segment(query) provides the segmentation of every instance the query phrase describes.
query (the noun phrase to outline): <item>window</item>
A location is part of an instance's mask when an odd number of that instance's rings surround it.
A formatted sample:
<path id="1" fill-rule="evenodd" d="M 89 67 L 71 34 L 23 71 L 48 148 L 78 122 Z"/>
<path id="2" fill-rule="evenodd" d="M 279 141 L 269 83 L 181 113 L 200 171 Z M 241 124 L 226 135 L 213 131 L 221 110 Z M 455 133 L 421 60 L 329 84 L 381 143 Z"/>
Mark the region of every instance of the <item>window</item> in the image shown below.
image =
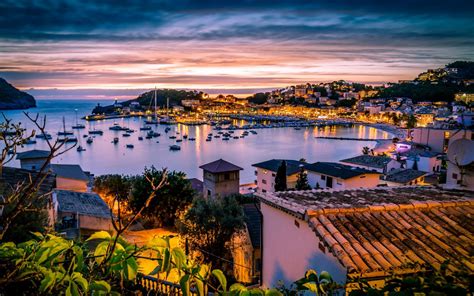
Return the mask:
<path id="1" fill-rule="evenodd" d="M 267 191 L 264 189 L 262 189 L 262 193 L 266 193 Z"/>
<path id="2" fill-rule="evenodd" d="M 272 173 L 272 177 L 275 177 L 277 175 L 274 173 Z"/>
<path id="3" fill-rule="evenodd" d="M 296 220 L 294 220 L 294 223 L 297 228 L 301 227 L 300 226 L 300 223 Z"/>
<path id="4" fill-rule="evenodd" d="M 264 178 L 262 181 L 262 184 L 267 184 L 266 180 Z"/>
<path id="5" fill-rule="evenodd" d="M 211 190 L 207 190 L 207 195 L 209 196 L 213 195 L 211 193 Z"/>
<path id="6" fill-rule="evenodd" d="M 456 173 L 453 173 L 452 176 L 452 178 L 457 180 L 458 176 Z"/>
<path id="7" fill-rule="evenodd" d="M 230 180 L 230 173 L 225 173 L 224 176 L 224 180 Z"/>
<path id="8" fill-rule="evenodd" d="M 321 175 L 321 180 L 326 180 L 326 176 L 325 175 Z"/>
<path id="9" fill-rule="evenodd" d="M 256 169 L 254 173 L 257 177 L 258 174 L 258 171 Z"/>

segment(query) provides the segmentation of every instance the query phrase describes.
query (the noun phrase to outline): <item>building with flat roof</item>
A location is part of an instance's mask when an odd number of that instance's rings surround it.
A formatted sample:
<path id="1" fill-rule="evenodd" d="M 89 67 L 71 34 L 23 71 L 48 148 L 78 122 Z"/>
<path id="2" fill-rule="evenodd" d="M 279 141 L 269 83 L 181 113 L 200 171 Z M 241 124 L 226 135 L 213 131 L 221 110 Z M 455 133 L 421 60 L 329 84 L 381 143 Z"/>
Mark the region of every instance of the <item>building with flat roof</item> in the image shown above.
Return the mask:
<path id="1" fill-rule="evenodd" d="M 87 173 L 83 171 L 80 165 L 70 164 L 50 164 L 49 168 L 56 176 L 56 187 L 57 189 L 78 191 L 83 192 L 90 191 L 91 183 L 91 177 Z"/>
<path id="2" fill-rule="evenodd" d="M 50 154 L 50 151 L 42 150 L 38 150 L 34 149 L 36 150 L 31 150 L 17 153 L 16 158 L 16 159 L 20 160 L 20 164 L 22 169 L 25 169 L 35 171 L 40 170 L 47 161 Z"/>
<path id="3" fill-rule="evenodd" d="M 340 160 L 341 163 L 352 166 L 374 171 L 385 174 L 395 169 L 401 168 L 401 163 L 396 160 L 386 156 L 362 155 L 354 157 Z"/>
<path id="4" fill-rule="evenodd" d="M 298 174 L 301 170 L 307 163 L 299 161 L 294 160 L 273 159 L 251 165 L 256 168 L 255 172 L 256 180 L 255 182 L 257 186 L 256 191 L 262 193 L 275 191 L 275 180 L 276 174 L 283 161 L 286 161 L 286 166 L 287 188 L 294 188 L 296 184 Z"/>

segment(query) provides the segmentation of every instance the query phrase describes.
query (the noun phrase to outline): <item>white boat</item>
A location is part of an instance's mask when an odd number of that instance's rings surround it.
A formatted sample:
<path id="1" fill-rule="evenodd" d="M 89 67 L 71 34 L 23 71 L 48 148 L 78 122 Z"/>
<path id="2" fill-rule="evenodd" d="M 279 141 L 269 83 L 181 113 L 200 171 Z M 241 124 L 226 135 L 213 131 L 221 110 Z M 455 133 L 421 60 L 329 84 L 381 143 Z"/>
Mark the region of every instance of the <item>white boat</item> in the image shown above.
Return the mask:
<path id="1" fill-rule="evenodd" d="M 127 144 L 126 147 L 127 148 L 133 149 L 134 147 L 134 145 L 132 144 Z"/>
<path id="2" fill-rule="evenodd" d="M 93 129 L 95 130 L 89 130 L 88 133 L 92 135 L 103 135 L 103 131 L 101 130 L 97 130 Z"/>
<path id="3" fill-rule="evenodd" d="M 92 137 L 88 137 L 87 142 L 86 140 L 87 144 L 92 144 L 93 142 L 93 138 Z"/>
<path id="4" fill-rule="evenodd" d="M 58 133 L 59 136 L 63 136 L 62 138 L 58 138 L 58 142 L 67 142 L 65 143 L 72 142 L 77 142 L 77 138 L 73 136 L 73 132 L 66 131 L 65 120 L 64 115 L 63 117 L 63 131 Z"/>
<path id="5" fill-rule="evenodd" d="M 52 137 L 49 133 L 45 132 L 44 134 L 39 134 L 35 136 L 38 139 L 48 139 L 48 140 L 52 139 Z"/>
<path id="6" fill-rule="evenodd" d="M 79 145 L 76 150 L 79 152 L 87 151 L 86 150 L 86 149 Z"/>
<path id="7" fill-rule="evenodd" d="M 85 125 L 81 124 L 78 123 L 77 113 L 77 109 L 75 109 L 75 125 L 72 126 L 72 129 L 84 129 L 85 127 Z"/>
<path id="8" fill-rule="evenodd" d="M 112 142 L 112 143 L 117 144 L 119 142 L 119 138 L 117 137 L 115 137 Z"/>
<path id="9" fill-rule="evenodd" d="M 150 126 L 142 126 L 144 127 L 140 127 L 140 130 L 144 131 L 148 131 L 152 129 L 151 128 Z"/>

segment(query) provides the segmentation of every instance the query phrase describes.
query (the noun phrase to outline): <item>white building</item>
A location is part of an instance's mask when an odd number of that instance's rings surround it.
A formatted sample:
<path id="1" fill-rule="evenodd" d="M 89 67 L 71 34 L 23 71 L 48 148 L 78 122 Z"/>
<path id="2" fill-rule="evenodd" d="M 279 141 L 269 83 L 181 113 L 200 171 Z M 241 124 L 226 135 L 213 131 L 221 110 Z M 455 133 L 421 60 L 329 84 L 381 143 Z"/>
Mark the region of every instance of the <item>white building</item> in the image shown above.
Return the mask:
<path id="1" fill-rule="evenodd" d="M 50 156 L 50 151 L 42 150 L 28 150 L 30 151 L 21 152 L 17 153 L 17 154 L 16 158 L 21 161 L 20 162 L 21 168 L 23 169 L 35 171 L 39 171 L 48 160 L 49 154 Z"/>
<path id="2" fill-rule="evenodd" d="M 255 183 L 257 186 L 256 191 L 262 193 L 270 192 L 274 192 L 276 172 L 284 160 L 286 162 L 286 166 L 287 188 L 294 188 L 296 184 L 298 174 L 306 163 L 294 160 L 271 159 L 260 163 L 253 164 L 252 166 L 256 168 L 255 173 L 256 178 Z"/>
<path id="3" fill-rule="evenodd" d="M 412 133 L 412 140 L 413 142 L 429 146 L 432 151 L 439 152 L 446 152 L 450 142 L 455 140 L 464 138 L 472 140 L 474 139 L 474 135 L 472 130 L 460 129 L 449 129 L 427 128 L 415 128 Z"/>
<path id="4" fill-rule="evenodd" d="M 446 186 L 450 188 L 456 188 L 474 190 L 474 141 L 467 139 L 459 139 L 450 143 L 449 149 L 447 154 L 448 160 L 447 175 Z"/>
<path id="5" fill-rule="evenodd" d="M 49 168 L 56 176 L 56 188 L 58 189 L 75 191 L 82 192 L 86 192 L 91 190 L 91 177 L 85 172 L 82 169 L 79 165 L 67 164 L 50 164 Z"/>
<path id="6" fill-rule="evenodd" d="M 346 159 L 340 160 L 340 162 L 347 165 L 365 169 L 385 174 L 395 169 L 401 168 L 401 163 L 396 160 L 386 156 L 362 155 Z"/>
<path id="7" fill-rule="evenodd" d="M 380 173 L 338 163 L 328 162 L 315 162 L 317 163 L 304 165 L 307 172 L 309 185 L 313 188 L 344 189 L 367 188 L 376 187 L 379 183 Z"/>
<path id="8" fill-rule="evenodd" d="M 419 262 L 422 270 L 424 264 L 439 271 L 444 260 L 448 260 L 449 268 L 467 268 L 472 260 L 469 251 L 474 242 L 473 236 L 465 237 L 466 241 L 457 239 L 463 233 L 472 233 L 467 224 L 457 224 L 456 229 L 450 226 L 450 221 L 466 221 L 468 212 L 474 209 L 474 193 L 467 191 L 447 190 L 431 187 L 392 187 L 351 190 L 323 190 L 291 191 L 261 194 L 257 194 L 261 202 L 261 211 L 263 216 L 262 233 L 262 286 L 273 287 L 280 281 L 287 285 L 302 277 L 309 268 L 319 272 L 328 271 L 336 282 L 343 284 L 361 279 L 372 285 L 382 285 L 385 278 L 394 274 L 409 274 L 414 271 L 406 264 Z M 425 230 L 427 226 L 440 230 L 443 235 L 437 235 Z M 449 212 L 450 218 L 438 217 L 443 212 Z"/>

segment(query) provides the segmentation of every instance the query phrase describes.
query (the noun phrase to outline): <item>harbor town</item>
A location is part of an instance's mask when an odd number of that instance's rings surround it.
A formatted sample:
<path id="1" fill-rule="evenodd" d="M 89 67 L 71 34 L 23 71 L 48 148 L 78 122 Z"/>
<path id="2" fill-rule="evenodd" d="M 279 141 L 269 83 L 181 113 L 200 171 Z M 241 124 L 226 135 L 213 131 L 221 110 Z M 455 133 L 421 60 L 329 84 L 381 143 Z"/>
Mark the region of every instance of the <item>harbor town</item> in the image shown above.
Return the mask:
<path id="1" fill-rule="evenodd" d="M 0 1 L 0 295 L 43 295 L 302 296 L 474 295 L 474 91 L 473 4 L 465 1 L 444 2 L 380 1 L 219 1 L 19 1 Z"/>

